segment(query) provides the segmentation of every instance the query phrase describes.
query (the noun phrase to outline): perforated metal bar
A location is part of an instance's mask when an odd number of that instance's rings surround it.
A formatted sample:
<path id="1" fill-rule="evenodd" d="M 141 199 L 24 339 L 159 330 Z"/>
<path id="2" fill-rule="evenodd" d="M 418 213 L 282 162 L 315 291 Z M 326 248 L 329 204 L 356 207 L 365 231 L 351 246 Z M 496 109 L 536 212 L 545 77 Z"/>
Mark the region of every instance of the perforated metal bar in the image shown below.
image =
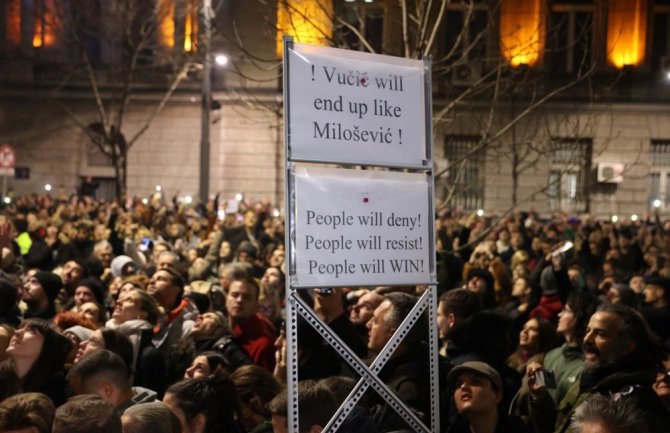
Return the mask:
<path id="1" fill-rule="evenodd" d="M 427 291 L 418 301 L 391 338 L 369 367 L 370 373 L 376 376 L 381 370 L 397 347 L 417 321 L 425 310 L 426 305 L 432 296 Z M 332 431 L 328 429 L 332 424 L 333 431 L 337 431 L 350 412 L 367 390 L 369 385 L 362 377 L 352 390 L 343 404 L 334 415 L 326 426 L 326 432 Z M 431 375 L 431 382 L 435 379 Z"/>
<path id="2" fill-rule="evenodd" d="M 346 344 L 324 324 L 306 303 L 293 292 L 290 299 L 299 314 L 336 350 L 360 376 L 368 382 L 366 386 L 371 386 L 407 423 L 414 431 L 430 433 L 430 429 L 424 425 L 418 417 L 371 371 Z M 417 321 L 424 309 L 420 299 L 412 310 L 375 360 L 386 361 L 395 350 L 411 327 L 406 325 Z"/>
<path id="3" fill-rule="evenodd" d="M 433 285 L 428 289 L 429 297 L 427 301 L 429 322 L 428 324 L 429 332 L 430 386 L 431 400 L 430 398 L 431 418 L 431 423 L 432 431 L 436 432 L 440 432 L 439 403 L 439 370 L 438 329 L 432 321 L 437 317 L 437 286 Z"/>

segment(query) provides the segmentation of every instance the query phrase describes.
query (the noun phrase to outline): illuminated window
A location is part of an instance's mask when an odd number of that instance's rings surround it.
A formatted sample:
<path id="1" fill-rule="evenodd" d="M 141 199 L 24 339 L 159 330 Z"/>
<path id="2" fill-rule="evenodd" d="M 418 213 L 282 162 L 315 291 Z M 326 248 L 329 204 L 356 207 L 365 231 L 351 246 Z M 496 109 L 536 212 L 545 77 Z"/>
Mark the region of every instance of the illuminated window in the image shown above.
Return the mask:
<path id="1" fill-rule="evenodd" d="M 6 14 L 6 37 L 7 47 L 11 49 L 16 49 L 20 46 L 21 40 L 21 0 L 9 0 L 7 4 L 5 12 Z"/>
<path id="2" fill-rule="evenodd" d="M 544 26 L 544 0 L 503 0 L 500 9 L 500 37 L 501 51 L 504 58 L 513 66 L 527 65 L 531 66 L 535 65 L 540 61 L 544 46 L 545 33 Z"/>
<path id="3" fill-rule="evenodd" d="M 648 207 L 651 209 L 658 207 L 665 209 L 670 205 L 670 140 L 651 140 L 649 156 L 650 156 L 648 182 Z M 653 206 L 657 199 L 660 206 Z"/>
<path id="4" fill-rule="evenodd" d="M 450 207 L 457 209 L 472 210 L 482 208 L 484 203 L 484 184 L 485 162 L 483 149 L 479 148 L 481 139 L 477 136 L 459 135 L 450 135 L 445 138 L 445 153 L 448 165 L 447 182 L 448 187 L 454 189 L 451 195 Z"/>
<path id="5" fill-rule="evenodd" d="M 53 45 L 56 41 L 55 32 L 57 25 L 57 19 L 56 10 L 52 0 L 35 0 L 33 4 L 33 17 L 34 21 L 32 45 L 36 48 L 48 47 Z"/>
<path id="6" fill-rule="evenodd" d="M 196 50 L 197 45 L 197 41 L 199 17 L 199 8 L 200 10 L 199 0 L 185 0 L 184 41 L 184 45 L 183 47 L 185 52 L 192 52 Z"/>
<path id="7" fill-rule="evenodd" d="M 558 2 L 552 5 L 549 17 L 549 27 L 547 41 L 547 52 L 549 53 L 547 63 L 550 71 L 554 73 L 574 74 L 590 66 L 592 61 L 593 28 L 594 7 L 591 2 L 570 3 L 566 2 Z"/>
<path id="8" fill-rule="evenodd" d="M 646 46 L 647 22 L 647 0 L 608 0 L 607 56 L 609 63 L 618 68 L 629 65 L 634 66 L 641 64 L 644 60 Z"/>
<path id="9" fill-rule="evenodd" d="M 175 39 L 175 33 L 174 10 L 175 9 L 174 0 L 160 0 L 159 6 L 157 9 L 157 21 L 159 22 L 158 33 L 158 41 L 161 46 L 166 48 L 170 48 L 174 47 Z"/>
<path id="10" fill-rule="evenodd" d="M 592 139 L 554 138 L 551 143 L 550 154 L 550 167 L 547 194 L 549 210 L 558 210 L 582 212 L 587 210 L 588 196 L 588 185 L 592 153 Z"/>
<path id="11" fill-rule="evenodd" d="M 332 20 L 333 11 L 332 0 L 279 0 L 277 12 L 277 52 L 278 56 L 282 56 L 283 46 L 282 39 L 284 35 L 288 35 L 293 36 L 295 42 L 325 46 L 329 46 L 332 38 L 333 29 Z"/>

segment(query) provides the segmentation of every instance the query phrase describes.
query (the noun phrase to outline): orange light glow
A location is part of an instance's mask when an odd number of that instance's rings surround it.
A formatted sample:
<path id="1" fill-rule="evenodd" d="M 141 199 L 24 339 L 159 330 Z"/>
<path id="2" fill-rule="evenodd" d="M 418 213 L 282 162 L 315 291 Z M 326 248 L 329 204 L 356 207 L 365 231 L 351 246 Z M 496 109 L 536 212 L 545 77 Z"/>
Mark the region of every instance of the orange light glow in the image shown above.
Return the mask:
<path id="1" fill-rule="evenodd" d="M 41 0 L 34 3 L 34 29 L 32 45 L 36 48 L 52 46 L 56 42 L 55 31 L 58 20 L 53 0 Z"/>
<path id="2" fill-rule="evenodd" d="M 283 50 L 283 46 L 282 39 L 284 35 L 288 35 L 293 36 L 295 42 L 325 46 L 329 46 L 333 31 L 332 20 L 333 11 L 332 0 L 279 0 L 277 14 L 277 55 L 282 58 Z"/>
<path id="3" fill-rule="evenodd" d="M 194 51 L 197 42 L 198 22 L 199 0 L 187 0 L 185 21 L 184 40 L 184 51 L 189 52 Z"/>
<path id="4" fill-rule="evenodd" d="M 10 0 L 8 7 L 7 36 L 8 45 L 12 48 L 19 48 L 21 41 L 21 0 Z"/>
<path id="5" fill-rule="evenodd" d="M 545 24 L 542 0 L 502 0 L 500 12 L 500 42 L 502 54 L 509 64 L 513 66 L 527 65 L 531 66 L 537 64 L 541 59 L 541 54 L 544 48 Z"/>
<path id="6" fill-rule="evenodd" d="M 158 41 L 161 46 L 171 48 L 174 46 L 175 25 L 174 20 L 174 2 L 171 0 L 162 0 L 158 9 L 158 18 L 159 24 Z"/>
<path id="7" fill-rule="evenodd" d="M 608 62 L 618 68 L 622 68 L 627 65 L 636 66 L 644 61 L 646 45 L 647 18 L 646 14 L 647 6 L 647 0 L 608 0 L 608 21 L 607 42 Z"/>

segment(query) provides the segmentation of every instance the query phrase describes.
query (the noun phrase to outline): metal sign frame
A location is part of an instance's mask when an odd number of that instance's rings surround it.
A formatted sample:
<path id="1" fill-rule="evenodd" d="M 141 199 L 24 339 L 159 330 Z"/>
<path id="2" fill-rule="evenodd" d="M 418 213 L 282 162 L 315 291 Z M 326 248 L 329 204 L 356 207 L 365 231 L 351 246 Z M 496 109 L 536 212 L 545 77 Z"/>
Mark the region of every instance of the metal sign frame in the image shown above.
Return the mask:
<path id="1" fill-rule="evenodd" d="M 302 317 L 328 342 L 360 377 L 357 384 L 324 428 L 325 433 L 336 432 L 351 411 L 369 388 L 375 390 L 402 418 L 415 432 L 434 433 L 440 432 L 439 399 L 438 344 L 437 328 L 434 322 L 437 310 L 437 283 L 435 265 L 435 236 L 433 223 L 429 227 L 430 285 L 370 366 L 366 365 L 315 313 L 299 295 L 298 291 L 305 288 L 294 285 L 295 265 L 295 253 L 292 240 L 295 236 L 294 214 L 295 186 L 291 171 L 300 160 L 292 159 L 290 148 L 291 131 L 289 94 L 290 90 L 289 78 L 290 72 L 289 51 L 293 46 L 293 37 L 284 36 L 283 59 L 285 166 L 285 209 L 287 233 L 285 241 L 285 248 L 287 261 L 286 286 L 287 387 L 289 404 L 288 413 L 288 428 L 291 433 L 299 433 L 299 410 L 297 390 L 298 380 L 298 317 Z M 429 365 L 430 385 L 430 426 L 426 426 L 398 396 L 379 378 L 378 374 L 410 330 L 423 314 L 428 314 Z M 378 164 L 383 167 L 408 169 L 426 173 L 429 177 L 429 216 L 434 216 L 434 183 L 432 141 L 431 63 L 429 58 L 423 58 L 425 119 L 426 161 L 423 167 Z M 331 161 L 309 161 L 324 164 L 339 164 Z"/>

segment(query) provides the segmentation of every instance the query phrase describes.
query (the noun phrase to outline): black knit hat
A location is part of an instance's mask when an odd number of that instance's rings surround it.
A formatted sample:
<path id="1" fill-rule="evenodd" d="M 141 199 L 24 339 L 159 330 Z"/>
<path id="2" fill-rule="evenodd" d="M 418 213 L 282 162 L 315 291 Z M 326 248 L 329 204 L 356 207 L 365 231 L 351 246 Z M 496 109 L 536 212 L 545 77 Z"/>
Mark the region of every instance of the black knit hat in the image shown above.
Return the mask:
<path id="1" fill-rule="evenodd" d="M 50 302 L 52 302 L 55 300 L 63 286 L 61 278 L 57 275 L 53 273 L 49 272 L 42 271 L 38 271 L 35 275 L 35 277 L 39 282 L 47 296 Z"/>
<path id="2" fill-rule="evenodd" d="M 102 284 L 96 280 L 92 278 L 86 278 L 79 283 L 79 286 L 84 286 L 89 288 L 95 297 L 96 301 L 99 305 L 105 305 L 105 293 Z"/>

